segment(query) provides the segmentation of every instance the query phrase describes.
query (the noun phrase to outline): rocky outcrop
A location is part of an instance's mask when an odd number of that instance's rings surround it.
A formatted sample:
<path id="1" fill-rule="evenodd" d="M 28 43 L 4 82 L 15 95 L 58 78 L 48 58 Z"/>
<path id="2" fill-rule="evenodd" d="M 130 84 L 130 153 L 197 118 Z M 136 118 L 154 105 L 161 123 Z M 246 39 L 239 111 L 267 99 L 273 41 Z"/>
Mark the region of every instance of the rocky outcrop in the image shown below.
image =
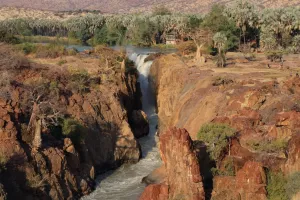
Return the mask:
<path id="1" fill-rule="evenodd" d="M 152 185 L 148 186 L 141 197 L 141 199 L 164 199 L 179 199 L 204 200 L 205 198 L 204 190 L 203 185 L 202 178 L 200 174 L 200 166 L 195 152 L 193 148 L 193 143 L 187 131 L 183 129 L 172 128 L 160 135 L 160 147 L 161 157 L 163 161 L 163 165 L 165 169 L 166 179 L 164 183 L 159 185 Z M 168 192 L 167 194 L 166 189 Z"/>
<path id="2" fill-rule="evenodd" d="M 189 61 L 185 62 L 183 58 L 174 54 L 162 56 L 154 61 L 151 70 L 151 84 L 157 96 L 157 108 L 159 117 L 160 131 L 165 132 L 169 126 L 183 127 L 189 132 L 193 140 L 197 140 L 197 133 L 204 123 L 217 123 L 226 124 L 236 130 L 237 134 L 226 151 L 224 157 L 220 158 L 220 165 L 214 180 L 209 180 L 213 176 L 209 174 L 211 167 L 216 167 L 213 161 L 209 160 L 207 156 L 203 154 L 201 141 L 194 141 L 195 144 L 200 144 L 197 154 L 202 169 L 201 173 L 207 194 L 211 192 L 208 184 L 213 184 L 213 199 L 266 199 L 266 184 L 264 168 L 267 168 L 273 172 L 281 171 L 287 176 L 299 171 L 299 120 L 300 78 L 282 75 L 282 71 L 276 70 L 269 72 L 259 68 L 247 69 L 238 63 L 233 67 L 223 70 L 212 68 L 207 64 L 200 67 Z M 232 159 L 232 176 L 228 176 L 227 172 L 221 171 L 226 168 L 228 159 Z M 250 62 L 248 67 L 252 67 Z M 274 75 L 275 71 L 279 74 Z M 171 165 L 176 166 L 173 162 Z"/>
<path id="3" fill-rule="evenodd" d="M 214 190 L 212 195 L 212 199 L 217 200 L 230 200 L 245 199 L 266 200 L 267 198 L 266 194 L 267 194 L 265 187 L 266 187 L 266 176 L 263 167 L 260 163 L 248 161 L 245 164 L 243 168 L 238 171 L 236 177 L 225 176 L 223 177 L 221 176 L 214 178 Z"/>
<path id="4" fill-rule="evenodd" d="M 287 161 L 282 167 L 282 171 L 286 173 L 284 174 L 290 175 L 296 172 L 299 172 L 300 170 L 300 145 L 299 147 L 300 141 L 300 137 L 299 133 L 294 135 L 293 136 L 289 143 L 287 151 L 288 157 Z"/>
<path id="5" fill-rule="evenodd" d="M 28 66 L 15 68 L 7 62 L 0 66 L 0 73 L 7 72 L 13 75 L 5 84 L 5 93 L 0 92 L 0 179 L 3 186 L 3 192 L 10 199 L 78 199 L 82 196 L 90 193 L 94 187 L 94 180 L 97 173 L 118 167 L 124 163 L 130 162 L 135 163 L 141 158 L 140 146 L 134 135 L 128 119 L 134 111 L 140 109 L 140 96 L 135 73 L 122 73 L 119 65 L 114 66 L 108 70 L 103 70 L 110 81 L 100 81 L 99 74 L 82 72 L 75 74 L 54 66 L 50 67 L 32 63 Z M 147 125 L 146 117 L 139 111 L 135 120 L 144 120 L 143 126 L 136 128 L 145 132 Z M 40 142 L 39 146 L 34 146 L 34 139 L 39 133 Z M 33 118 L 39 119 L 41 123 L 28 126 Z M 8 47 L 0 45 L 0 48 L 8 51 Z M 34 105 L 39 109 L 33 109 Z"/>
<path id="6" fill-rule="evenodd" d="M 145 136 L 149 134 L 149 122 L 146 113 L 141 110 L 135 110 L 132 112 L 131 121 L 131 125 L 133 128 L 133 132 L 136 138 L 140 138 Z"/>

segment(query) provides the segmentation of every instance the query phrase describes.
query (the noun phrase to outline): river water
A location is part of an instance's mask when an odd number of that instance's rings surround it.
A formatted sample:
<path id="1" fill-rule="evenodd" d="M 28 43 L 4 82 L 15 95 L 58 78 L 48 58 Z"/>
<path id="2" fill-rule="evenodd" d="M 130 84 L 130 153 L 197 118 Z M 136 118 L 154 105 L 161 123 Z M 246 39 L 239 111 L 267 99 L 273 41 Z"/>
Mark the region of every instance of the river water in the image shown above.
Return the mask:
<path id="1" fill-rule="evenodd" d="M 136 164 L 125 164 L 116 170 L 108 172 L 99 176 L 97 179 L 97 189 L 91 194 L 83 198 L 83 200 L 137 200 L 145 188 L 145 185 L 141 182 L 144 177 L 151 173 L 154 169 L 158 168 L 161 164 L 159 153 L 156 143 L 157 143 L 157 138 L 155 135 L 158 122 L 158 117 L 155 111 L 155 99 L 149 85 L 148 79 L 152 63 L 152 61 L 144 62 L 149 53 L 155 53 L 161 51 L 157 49 L 136 48 L 130 47 L 126 49 L 129 59 L 135 62 L 135 64 L 139 73 L 139 78 L 142 94 L 143 111 L 147 114 L 149 120 L 150 128 L 149 135 L 138 140 L 142 149 L 142 159 Z M 171 49 L 166 53 L 172 53 Z M 117 50 L 117 47 L 113 48 Z"/>

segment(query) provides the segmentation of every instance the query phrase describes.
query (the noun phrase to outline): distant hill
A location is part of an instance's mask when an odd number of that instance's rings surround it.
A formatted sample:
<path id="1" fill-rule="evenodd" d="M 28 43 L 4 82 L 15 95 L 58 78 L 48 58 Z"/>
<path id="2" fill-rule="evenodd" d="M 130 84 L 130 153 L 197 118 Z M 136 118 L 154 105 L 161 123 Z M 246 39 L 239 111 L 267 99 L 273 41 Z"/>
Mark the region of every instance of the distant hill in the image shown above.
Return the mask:
<path id="1" fill-rule="evenodd" d="M 218 3 L 226 4 L 231 2 L 234 0 L 0 0 L 0 7 L 6 6 L 13 7 L 29 8 L 42 10 L 61 11 L 70 11 L 83 9 L 84 10 L 99 10 L 104 13 L 117 13 L 140 12 L 145 12 L 149 11 L 156 6 L 163 5 L 173 11 L 182 12 L 204 12 L 208 11 L 213 4 Z M 300 5 L 300 0 L 248 0 L 262 7 L 272 7 L 291 6 Z"/>

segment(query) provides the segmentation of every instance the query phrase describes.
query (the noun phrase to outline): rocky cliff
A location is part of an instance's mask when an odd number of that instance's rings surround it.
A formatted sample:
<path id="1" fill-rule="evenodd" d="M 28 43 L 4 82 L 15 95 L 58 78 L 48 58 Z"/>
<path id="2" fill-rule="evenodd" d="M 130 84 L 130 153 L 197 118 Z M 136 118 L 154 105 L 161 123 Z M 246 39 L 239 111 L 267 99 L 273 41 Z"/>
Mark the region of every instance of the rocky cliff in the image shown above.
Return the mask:
<path id="1" fill-rule="evenodd" d="M 195 144 L 199 143 L 198 156 L 206 197 L 214 199 L 267 199 L 266 185 L 267 183 L 265 169 L 278 173 L 282 172 L 286 177 L 299 172 L 299 128 L 298 119 L 299 115 L 298 102 L 300 98 L 299 87 L 300 79 L 296 74 L 296 66 L 290 60 L 289 65 L 294 66 L 286 70 L 274 69 L 266 70 L 261 67 L 265 61 L 259 60 L 243 64 L 235 63 L 227 69 L 220 69 L 213 66 L 211 61 L 200 66 L 183 57 L 174 54 L 161 57 L 155 61 L 151 69 L 152 76 L 151 81 L 157 97 L 157 108 L 160 121 L 159 129 L 162 134 L 173 126 L 184 128 L 188 131 Z M 211 160 L 206 155 L 206 151 L 201 141 L 197 141 L 197 134 L 201 127 L 206 123 L 215 124 L 223 124 L 234 129 L 237 133 L 233 139 L 228 142 L 227 147 L 221 150 L 219 160 Z M 168 154 L 176 160 L 177 153 L 185 158 L 187 154 L 181 155 L 181 146 L 179 141 L 177 144 L 168 147 Z M 166 165 L 178 172 L 183 171 L 184 165 L 177 169 L 177 165 L 168 160 Z M 150 186 L 145 191 L 157 190 L 156 186 Z M 164 144 L 159 144 L 162 151 L 164 151 Z M 190 177 L 187 169 L 185 176 Z M 162 143 L 167 142 L 161 139 Z M 214 173 L 213 178 L 210 172 Z M 293 58 L 285 58 L 288 60 Z"/>
<path id="2" fill-rule="evenodd" d="M 141 156 L 140 147 L 133 133 L 132 128 L 140 137 L 139 127 L 131 126 L 128 119 L 134 117 L 140 108 L 140 99 L 138 85 L 136 79 L 136 73 L 123 73 L 119 64 L 104 72 L 101 79 L 101 74 L 94 73 L 90 74 L 85 71 L 74 71 L 55 66 L 48 66 L 29 62 L 22 56 L 17 54 L 8 46 L 2 45 L 0 54 L 2 62 L 0 64 L 1 79 L 0 110 L 0 139 L 1 181 L 2 197 L 10 199 L 76 199 L 91 192 L 94 186 L 95 174 L 117 167 L 126 162 L 137 162 Z M 144 122 L 143 127 L 147 126 L 147 122 Z M 141 133 L 146 134 L 147 128 Z"/>
<path id="3" fill-rule="evenodd" d="M 183 129 L 173 128 L 165 132 L 160 135 L 160 151 L 163 162 L 163 166 L 165 170 L 166 176 L 166 180 L 161 184 L 152 185 L 148 186 L 142 195 L 140 199 L 143 200 L 152 200 L 175 199 L 205 200 L 205 196 L 202 179 L 200 171 L 200 166 L 198 162 L 196 154 L 194 151 L 193 143 L 187 131 Z"/>

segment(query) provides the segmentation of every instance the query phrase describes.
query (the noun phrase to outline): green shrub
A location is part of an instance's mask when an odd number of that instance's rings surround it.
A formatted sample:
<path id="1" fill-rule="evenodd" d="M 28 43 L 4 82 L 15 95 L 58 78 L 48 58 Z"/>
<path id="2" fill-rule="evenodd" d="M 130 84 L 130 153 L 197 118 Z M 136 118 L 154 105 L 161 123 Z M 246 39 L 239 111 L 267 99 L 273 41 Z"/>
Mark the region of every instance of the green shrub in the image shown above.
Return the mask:
<path id="1" fill-rule="evenodd" d="M 0 29 L 0 42 L 4 42 L 10 44 L 19 44 L 20 42 L 20 40 L 11 34 L 7 33 L 7 31 Z"/>
<path id="2" fill-rule="evenodd" d="M 291 175 L 287 178 L 287 182 L 285 187 L 286 191 L 286 194 L 291 198 L 299 192 L 300 192 L 300 172 L 297 172 Z"/>
<path id="3" fill-rule="evenodd" d="M 230 138 L 234 137 L 236 132 L 236 130 L 225 124 L 210 123 L 208 124 L 204 124 L 201 128 L 197 135 L 198 139 L 204 142 L 205 142 L 208 147 L 208 152 L 210 153 L 210 157 L 214 160 L 219 161 L 217 160 L 221 157 L 222 153 L 226 148 L 229 142 Z"/>
<path id="4" fill-rule="evenodd" d="M 68 118 L 63 120 L 62 129 L 62 134 L 67 137 L 71 139 L 74 145 L 77 146 L 81 144 L 84 139 L 86 132 L 85 128 L 77 121 L 73 119 Z"/>
<path id="5" fill-rule="evenodd" d="M 36 53 L 37 49 L 37 45 L 36 44 L 28 43 L 23 43 L 18 45 L 17 46 L 19 50 L 20 50 L 26 55 L 33 53 Z"/>
<path id="6" fill-rule="evenodd" d="M 267 59 L 271 61 L 272 62 L 278 62 L 282 60 L 283 58 L 283 54 L 284 56 L 285 52 L 281 50 L 276 50 L 274 51 L 267 51 L 266 53 Z"/>
<path id="7" fill-rule="evenodd" d="M 276 139 L 274 140 L 267 140 L 259 141 L 251 140 L 247 142 L 247 145 L 249 145 L 251 149 L 255 150 L 256 151 L 268 153 L 277 153 L 282 152 L 287 148 L 288 142 L 288 141 L 281 139 Z"/>
<path id="8" fill-rule="evenodd" d="M 268 199 L 273 200 L 288 200 L 289 198 L 287 197 L 285 187 L 287 182 L 284 176 L 281 172 L 277 173 L 269 171 L 268 170 L 266 174 L 267 176 L 267 187 L 266 187 L 268 195 Z"/>
<path id="9" fill-rule="evenodd" d="M 61 66 L 67 63 L 67 60 L 61 60 L 57 63 L 60 67 Z"/>
<path id="10" fill-rule="evenodd" d="M 235 171 L 234 162 L 232 157 L 227 158 L 224 162 L 224 168 L 223 170 L 216 168 L 211 168 L 212 175 L 215 176 L 235 176 Z"/>
<path id="11" fill-rule="evenodd" d="M 86 70 L 78 70 L 71 73 L 70 82 L 68 85 L 70 90 L 71 89 L 74 92 L 80 93 L 82 94 L 89 91 L 90 85 L 90 76 Z"/>

